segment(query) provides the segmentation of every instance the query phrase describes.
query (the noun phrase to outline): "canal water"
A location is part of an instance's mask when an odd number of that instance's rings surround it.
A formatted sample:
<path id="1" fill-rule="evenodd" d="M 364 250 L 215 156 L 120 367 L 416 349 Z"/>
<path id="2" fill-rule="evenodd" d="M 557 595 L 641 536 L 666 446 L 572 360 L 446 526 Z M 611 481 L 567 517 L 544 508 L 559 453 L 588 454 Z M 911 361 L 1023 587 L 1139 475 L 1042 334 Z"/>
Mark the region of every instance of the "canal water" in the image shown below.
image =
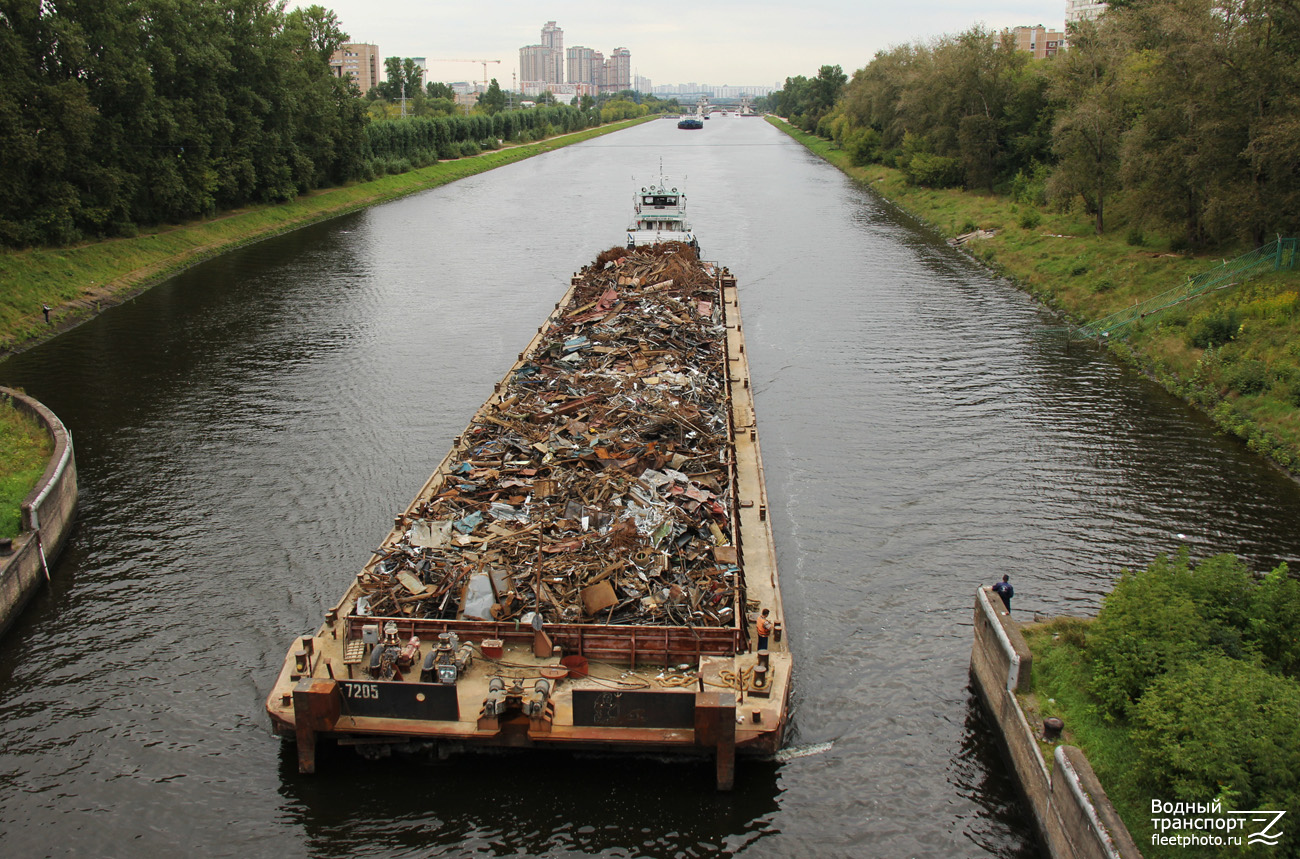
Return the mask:
<path id="1" fill-rule="evenodd" d="M 689 133 L 661 120 L 242 249 L 194 268 L 50 343 L 0 364 L 0 383 L 20 386 L 52 407 L 73 431 L 81 479 L 81 522 L 49 588 L 0 643 L 0 842 L 11 856 L 678 856 L 1037 857 L 1027 816 L 968 685 L 974 590 L 1010 573 L 1018 615 L 1092 612 L 1120 569 L 1187 544 L 1197 554 L 1236 551 L 1259 569 L 1300 557 L 1300 490 L 1174 399 L 1097 351 L 1049 332 L 1057 321 L 1027 298 L 758 119 L 727 116 Z M 623 238 L 633 189 L 658 177 L 660 165 L 673 184 L 686 188 L 705 257 L 728 265 L 739 280 L 792 647 L 798 663 L 790 754 L 775 763 L 741 762 L 734 794 L 714 793 L 711 764 L 561 756 L 483 756 L 420 764 L 332 755 L 308 778 L 269 731 L 262 704 L 291 638 L 317 625 L 566 287 L 571 273 Z"/>

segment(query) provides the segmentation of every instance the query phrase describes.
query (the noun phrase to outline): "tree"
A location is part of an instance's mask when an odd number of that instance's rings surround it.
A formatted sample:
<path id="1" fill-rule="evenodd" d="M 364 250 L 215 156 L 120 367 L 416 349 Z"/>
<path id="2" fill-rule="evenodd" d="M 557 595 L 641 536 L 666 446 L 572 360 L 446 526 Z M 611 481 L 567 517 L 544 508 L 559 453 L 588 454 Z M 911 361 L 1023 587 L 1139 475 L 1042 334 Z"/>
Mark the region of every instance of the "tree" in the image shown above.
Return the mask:
<path id="1" fill-rule="evenodd" d="M 349 40 L 350 36 L 342 30 L 340 23 L 334 12 L 319 5 L 313 5 L 303 9 L 295 9 L 290 12 L 286 20 L 287 28 L 301 30 L 299 38 L 324 61 L 328 62 L 333 53 Z"/>
<path id="2" fill-rule="evenodd" d="M 1129 116 L 1121 73 L 1128 52 L 1125 34 L 1107 19 L 1101 23 L 1088 20 L 1072 26 L 1070 50 L 1059 57 L 1053 69 L 1051 94 L 1060 104 L 1053 129 L 1053 149 L 1059 160 L 1049 183 L 1049 192 L 1058 199 L 1080 194 L 1094 214 L 1096 234 L 1104 233 L 1106 203 L 1120 183 L 1119 168 L 1123 136 L 1128 126 Z"/>
<path id="3" fill-rule="evenodd" d="M 506 108 L 506 97 L 495 78 L 492 78 L 486 92 L 480 95 L 478 100 L 479 106 L 490 114 L 494 114 Z"/>
<path id="4" fill-rule="evenodd" d="M 398 101 L 403 98 L 409 99 L 424 92 L 423 78 L 424 70 L 419 67 L 412 58 L 388 57 L 385 61 L 385 74 L 386 80 L 377 86 L 382 97 L 389 101 Z"/>
<path id="5" fill-rule="evenodd" d="M 817 77 L 811 81 L 808 88 L 809 106 L 812 110 L 817 111 L 821 114 L 828 112 L 834 105 L 848 79 L 840 66 L 822 65 L 819 70 Z"/>
<path id="6" fill-rule="evenodd" d="M 456 94 L 452 87 L 448 84 L 440 82 L 429 82 L 426 86 L 426 94 L 429 99 L 446 99 L 454 101 Z"/>

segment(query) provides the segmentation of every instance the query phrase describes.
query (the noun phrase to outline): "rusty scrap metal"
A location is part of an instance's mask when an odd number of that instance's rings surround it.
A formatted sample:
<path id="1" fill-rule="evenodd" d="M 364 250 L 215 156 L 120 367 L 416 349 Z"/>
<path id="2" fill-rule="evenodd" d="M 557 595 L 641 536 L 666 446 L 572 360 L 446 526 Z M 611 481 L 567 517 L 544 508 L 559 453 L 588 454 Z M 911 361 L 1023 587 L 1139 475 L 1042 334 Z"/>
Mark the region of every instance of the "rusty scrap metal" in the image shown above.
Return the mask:
<path id="1" fill-rule="evenodd" d="M 373 615 L 448 619 L 466 616 L 471 592 L 483 597 L 490 583 L 492 620 L 512 620 L 536 612 L 547 622 L 690 626 L 734 626 L 742 581 L 736 547 L 726 346 L 717 273 L 684 244 L 634 250 L 611 248 L 579 274 L 569 303 L 552 315 L 533 350 L 522 357 L 494 398 L 477 413 L 454 456 L 358 579 Z"/>

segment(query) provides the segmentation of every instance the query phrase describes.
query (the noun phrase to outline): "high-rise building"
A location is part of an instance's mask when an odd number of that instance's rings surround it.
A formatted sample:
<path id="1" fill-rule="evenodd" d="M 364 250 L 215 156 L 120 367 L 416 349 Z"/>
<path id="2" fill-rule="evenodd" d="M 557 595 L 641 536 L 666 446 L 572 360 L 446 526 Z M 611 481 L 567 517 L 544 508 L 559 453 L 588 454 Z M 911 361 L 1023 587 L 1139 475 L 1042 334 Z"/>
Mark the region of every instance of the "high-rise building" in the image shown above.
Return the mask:
<path id="1" fill-rule="evenodd" d="M 587 94 L 590 88 L 603 92 L 614 92 L 632 87 L 631 56 L 627 48 L 616 48 L 608 61 L 600 51 L 581 46 L 564 49 L 563 29 L 557 26 L 555 21 L 548 21 L 541 31 L 541 43 L 520 48 L 520 85 L 526 92 L 547 90 L 558 93 Z"/>
<path id="2" fill-rule="evenodd" d="M 550 65 L 550 55 L 551 49 L 543 45 L 531 45 L 520 48 L 520 82 L 546 82 L 548 69 Z"/>
<path id="3" fill-rule="evenodd" d="M 563 30 L 557 26 L 555 21 L 548 21 L 541 31 L 541 45 L 549 49 L 548 63 L 545 77 L 540 79 L 550 83 L 564 83 L 564 66 L 565 58 Z"/>
<path id="4" fill-rule="evenodd" d="M 1086 20 L 1095 19 L 1106 10 L 1107 4 L 1104 0 L 1066 0 L 1066 24 Z"/>
<path id="5" fill-rule="evenodd" d="M 372 44 L 349 43 L 343 45 L 332 54 L 329 62 L 332 73 L 337 77 L 347 77 L 353 79 L 362 93 L 366 93 L 379 82 L 380 72 L 379 46 Z"/>
<path id="6" fill-rule="evenodd" d="M 1048 30 L 1042 24 L 1034 26 L 1019 26 L 1012 29 L 1018 50 L 1030 53 L 1037 59 L 1053 56 L 1065 47 L 1065 34 L 1059 31 Z"/>
<path id="7" fill-rule="evenodd" d="M 624 47 L 617 47 L 613 52 L 610 57 L 605 63 L 605 79 L 602 86 L 602 92 L 617 92 L 632 88 L 631 58 L 630 51 Z"/>
<path id="8" fill-rule="evenodd" d="M 593 58 L 596 53 L 593 49 L 582 46 L 575 46 L 566 49 L 567 71 L 566 82 L 571 83 L 594 84 L 595 80 L 593 69 Z"/>

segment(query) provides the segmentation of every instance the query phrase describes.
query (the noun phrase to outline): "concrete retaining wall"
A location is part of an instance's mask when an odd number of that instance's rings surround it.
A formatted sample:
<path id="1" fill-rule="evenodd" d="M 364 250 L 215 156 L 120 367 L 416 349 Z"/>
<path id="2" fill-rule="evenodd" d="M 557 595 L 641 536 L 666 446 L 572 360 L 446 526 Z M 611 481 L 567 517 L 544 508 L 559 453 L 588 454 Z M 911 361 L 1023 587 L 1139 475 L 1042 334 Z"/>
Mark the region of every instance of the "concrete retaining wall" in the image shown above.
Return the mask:
<path id="1" fill-rule="evenodd" d="M 55 559 L 65 546 L 74 521 L 78 496 L 75 459 L 70 435 L 59 419 L 46 407 L 30 397 L 7 388 L 0 388 L 0 398 L 35 417 L 43 424 L 53 440 L 54 450 L 43 476 L 21 505 L 22 531 L 15 541 L 12 555 L 0 556 L 0 635 L 6 630 L 41 584 L 46 582 Z"/>
<path id="2" fill-rule="evenodd" d="M 1032 656 L 1016 622 L 1006 612 L 1000 599 L 987 588 L 978 590 L 975 608 L 975 638 L 970 669 L 977 693 L 992 716 L 1019 783 L 1031 809 L 1042 841 L 1054 859 L 1140 859 L 1140 852 L 1110 802 L 1081 750 L 1061 744 L 1055 748 L 1053 769 L 1049 769 L 1041 753 L 1037 738 L 1042 726 L 1031 726 L 1016 698 L 1016 691 L 1030 689 Z"/>

